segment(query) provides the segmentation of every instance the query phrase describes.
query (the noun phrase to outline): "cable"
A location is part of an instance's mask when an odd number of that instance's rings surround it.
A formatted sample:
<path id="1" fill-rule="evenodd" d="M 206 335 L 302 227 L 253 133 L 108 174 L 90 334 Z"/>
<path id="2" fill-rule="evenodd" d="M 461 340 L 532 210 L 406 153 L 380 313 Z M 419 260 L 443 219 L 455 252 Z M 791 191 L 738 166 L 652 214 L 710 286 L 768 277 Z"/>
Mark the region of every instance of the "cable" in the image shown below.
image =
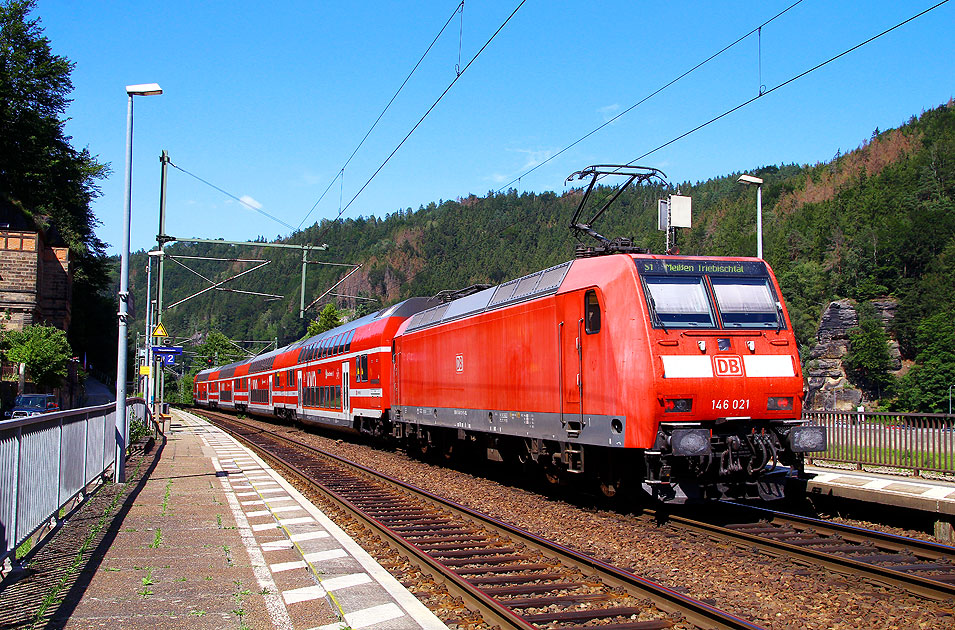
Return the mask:
<path id="1" fill-rule="evenodd" d="M 567 151 L 630 112 L 650 99 L 676 83 L 730 49 L 734 47 L 754 33 L 759 32 L 762 27 L 767 25 L 803 2 L 803 0 L 798 0 L 761 24 L 675 78 L 618 114 L 605 122 L 548 158 L 531 168 L 496 191 L 499 193 Z"/>
<path id="2" fill-rule="evenodd" d="M 267 217 L 288 228 L 294 232 L 297 229 L 287 223 L 267 212 L 230 193 L 206 180 L 188 171 L 169 161 L 168 163 L 178 170 L 222 193 L 247 207 Z"/>
<path id="3" fill-rule="evenodd" d="M 773 92 L 858 49 L 947 3 L 950 0 L 943 0 L 935 5 L 905 20 L 834 56 L 766 91 L 762 91 L 756 96 L 747 100 L 715 117 L 631 160 L 626 165 L 630 165 L 675 142 L 752 103 L 760 98 Z"/>
<path id="4" fill-rule="evenodd" d="M 335 220 L 328 224 L 318 237 L 319 241 L 334 222 L 341 217 L 367 187 L 407 140 L 421 124 L 450 90 L 459 79 L 483 52 L 526 2 L 526 0 L 522 0 L 508 17 L 466 65 L 419 120 L 353 197 L 341 210 Z"/>
<path id="5" fill-rule="evenodd" d="M 461 20 L 462 38 L 463 36 L 463 14 L 464 0 L 462 0 L 435 37 L 424 53 L 419 59 L 395 93 L 349 157 L 340 169 L 339 174 L 329 185 L 312 207 L 300 223 L 297 229 L 300 229 L 305 222 L 321 201 L 328 192 L 339 176 L 343 177 L 344 170 L 370 135 L 420 65 L 451 22 L 456 14 L 460 12 L 462 16 Z M 460 63 L 460 41 L 459 43 L 459 65 Z"/>

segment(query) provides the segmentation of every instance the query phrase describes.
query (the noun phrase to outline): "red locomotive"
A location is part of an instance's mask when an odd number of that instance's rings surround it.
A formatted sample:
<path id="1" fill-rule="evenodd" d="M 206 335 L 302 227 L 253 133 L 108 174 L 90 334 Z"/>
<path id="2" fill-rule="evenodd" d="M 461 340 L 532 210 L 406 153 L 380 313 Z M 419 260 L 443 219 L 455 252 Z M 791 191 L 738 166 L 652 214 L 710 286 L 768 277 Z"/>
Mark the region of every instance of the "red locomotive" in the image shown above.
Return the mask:
<path id="1" fill-rule="evenodd" d="M 314 337 L 248 361 L 200 372 L 195 381 L 195 403 L 283 417 L 393 438 L 411 450 L 452 456 L 459 450 L 477 451 L 491 460 L 518 462 L 541 469 L 555 483 L 574 477 L 592 479 L 610 497 L 623 485 L 640 486 L 655 498 L 670 501 L 728 496 L 781 497 L 787 477 L 802 475 L 803 453 L 825 449 L 825 430 L 801 420 L 803 381 L 795 338 L 775 278 L 765 262 L 754 258 L 659 256 L 633 252 L 629 245 L 598 237 L 605 251 L 583 250 L 585 256 L 496 286 L 452 296 L 451 300 L 413 298 Z"/>

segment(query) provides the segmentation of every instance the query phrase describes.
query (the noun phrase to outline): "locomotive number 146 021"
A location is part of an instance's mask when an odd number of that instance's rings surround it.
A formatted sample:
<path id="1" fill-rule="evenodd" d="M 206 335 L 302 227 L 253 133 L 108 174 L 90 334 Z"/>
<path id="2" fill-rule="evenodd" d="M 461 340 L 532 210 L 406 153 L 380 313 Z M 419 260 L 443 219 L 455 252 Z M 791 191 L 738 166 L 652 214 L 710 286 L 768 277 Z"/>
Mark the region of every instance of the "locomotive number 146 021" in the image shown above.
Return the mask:
<path id="1" fill-rule="evenodd" d="M 750 407 L 750 399 L 712 399 L 712 410 L 748 410 Z"/>

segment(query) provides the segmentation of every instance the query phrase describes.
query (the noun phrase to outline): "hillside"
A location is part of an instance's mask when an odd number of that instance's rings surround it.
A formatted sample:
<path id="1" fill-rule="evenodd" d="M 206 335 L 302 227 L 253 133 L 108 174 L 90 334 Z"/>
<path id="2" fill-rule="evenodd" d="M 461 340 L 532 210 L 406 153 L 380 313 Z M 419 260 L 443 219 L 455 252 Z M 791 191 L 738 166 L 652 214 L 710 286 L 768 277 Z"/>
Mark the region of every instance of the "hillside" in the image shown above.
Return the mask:
<path id="1" fill-rule="evenodd" d="M 834 299 L 892 296 L 899 304 L 890 332 L 898 340 L 904 360 L 915 360 L 927 348 L 939 343 L 923 325 L 932 316 L 951 319 L 955 289 L 955 105 L 951 102 L 913 118 L 895 130 L 877 131 L 856 149 L 814 165 L 780 165 L 746 170 L 763 178 L 764 254 L 779 278 L 806 361 L 823 308 Z M 326 221 L 290 236 L 285 243 L 328 243 L 329 251 L 311 254 L 315 261 L 364 264 L 342 287 L 340 293 L 378 298 L 381 304 L 482 282 L 494 283 L 572 258 L 574 241 L 566 226 L 582 191 L 570 188 L 566 193 L 488 193 L 372 217 L 350 218 L 332 225 Z M 302 336 L 307 322 L 298 319 L 301 254 L 264 249 L 176 244 L 169 250 L 180 255 L 268 259 L 271 265 L 225 286 L 285 296 L 269 303 L 243 294 L 210 291 L 173 309 L 164 316 L 165 325 L 176 336 L 202 335 L 215 328 L 234 339 L 273 339 L 284 343 Z M 755 192 L 736 183 L 738 172 L 702 182 L 677 184 L 674 189 L 693 197 L 694 228 L 681 231 L 678 244 L 684 255 L 755 255 Z M 659 187 L 627 192 L 595 227 L 607 236 L 630 236 L 655 253 L 664 251 L 664 233 L 656 231 L 656 200 L 668 192 Z M 166 264 L 166 305 L 206 286 L 200 278 L 176 264 Z M 343 268 L 309 265 L 306 304 L 339 279 Z M 182 260 L 210 279 L 221 280 L 252 264 Z M 137 304 L 143 305 L 145 253 L 133 255 L 131 284 Z M 142 331 L 144 309 L 135 310 Z M 595 196 L 607 196 L 613 189 L 601 188 Z"/>

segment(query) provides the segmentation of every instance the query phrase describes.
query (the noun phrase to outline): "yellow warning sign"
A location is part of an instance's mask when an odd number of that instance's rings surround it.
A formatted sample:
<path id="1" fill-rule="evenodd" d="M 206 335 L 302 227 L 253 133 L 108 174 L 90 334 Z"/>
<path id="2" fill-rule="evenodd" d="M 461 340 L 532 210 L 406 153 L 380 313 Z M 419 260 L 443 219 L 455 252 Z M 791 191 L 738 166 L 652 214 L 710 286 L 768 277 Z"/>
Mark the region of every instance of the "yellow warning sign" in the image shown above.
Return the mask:
<path id="1" fill-rule="evenodd" d="M 151 372 L 151 367 L 149 366 L 140 366 L 139 369 L 139 374 L 142 376 L 149 376 Z"/>
<path id="2" fill-rule="evenodd" d="M 155 328 L 151 336 L 158 337 L 167 337 L 169 336 L 162 324 L 161 321 Z"/>

